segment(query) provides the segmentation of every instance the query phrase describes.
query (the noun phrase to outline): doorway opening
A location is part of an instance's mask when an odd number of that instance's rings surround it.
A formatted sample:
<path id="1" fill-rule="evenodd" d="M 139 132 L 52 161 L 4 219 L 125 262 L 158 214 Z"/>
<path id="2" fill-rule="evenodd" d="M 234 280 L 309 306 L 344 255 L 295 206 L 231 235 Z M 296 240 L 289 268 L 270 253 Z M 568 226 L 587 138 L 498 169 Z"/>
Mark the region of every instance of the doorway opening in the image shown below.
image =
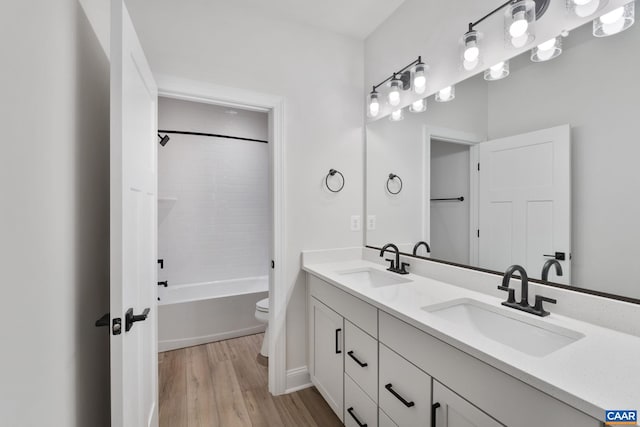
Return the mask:
<path id="1" fill-rule="evenodd" d="M 447 260 L 462 264 L 470 264 L 470 260 L 471 182 L 470 162 L 471 156 L 471 145 L 451 142 L 435 138 L 431 138 L 430 167 L 430 205 L 431 254 L 432 258 Z"/>

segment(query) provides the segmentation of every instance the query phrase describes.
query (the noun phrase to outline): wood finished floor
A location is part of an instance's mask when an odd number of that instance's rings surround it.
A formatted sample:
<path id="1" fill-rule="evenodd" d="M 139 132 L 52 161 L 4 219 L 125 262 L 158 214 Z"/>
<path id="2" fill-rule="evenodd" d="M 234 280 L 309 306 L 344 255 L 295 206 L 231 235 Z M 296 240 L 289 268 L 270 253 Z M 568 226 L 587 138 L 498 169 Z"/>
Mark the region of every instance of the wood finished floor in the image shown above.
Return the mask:
<path id="1" fill-rule="evenodd" d="M 237 427 L 316 426 L 321 427 L 342 426 L 342 424 L 314 387 L 286 395 L 273 397 L 267 390 L 267 367 L 261 365 L 255 360 L 260 348 L 263 334 L 253 335 L 159 354 L 159 407 L 160 427 Z"/>

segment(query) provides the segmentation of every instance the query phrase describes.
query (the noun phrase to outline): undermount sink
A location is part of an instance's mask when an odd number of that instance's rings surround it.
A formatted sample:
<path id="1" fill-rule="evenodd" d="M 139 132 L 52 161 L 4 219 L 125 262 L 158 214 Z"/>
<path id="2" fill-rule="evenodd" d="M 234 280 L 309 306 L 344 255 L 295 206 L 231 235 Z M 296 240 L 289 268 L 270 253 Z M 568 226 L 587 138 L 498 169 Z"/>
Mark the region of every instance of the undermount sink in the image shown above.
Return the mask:
<path id="1" fill-rule="evenodd" d="M 357 269 L 349 270 L 338 272 L 342 279 L 351 283 L 364 286 L 374 287 L 374 288 L 406 283 L 408 283 L 412 281 L 403 276 L 393 273 L 384 272 L 376 269 L 366 267 Z"/>
<path id="2" fill-rule="evenodd" d="M 547 323 L 539 319 L 529 319 L 518 313 L 510 313 L 507 308 L 497 307 L 474 300 L 464 298 L 424 307 L 421 309 L 454 324 L 464 333 L 482 336 L 490 340 L 503 344 L 526 354 L 537 357 L 543 357 L 571 344 L 585 336 L 581 333 L 555 325 Z"/>

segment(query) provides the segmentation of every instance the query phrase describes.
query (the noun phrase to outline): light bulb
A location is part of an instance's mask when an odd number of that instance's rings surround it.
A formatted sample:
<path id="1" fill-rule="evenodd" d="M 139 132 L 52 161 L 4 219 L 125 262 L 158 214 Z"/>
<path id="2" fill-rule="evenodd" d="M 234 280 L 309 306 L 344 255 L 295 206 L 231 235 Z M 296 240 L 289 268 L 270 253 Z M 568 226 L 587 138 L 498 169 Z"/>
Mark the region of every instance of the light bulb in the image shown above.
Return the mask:
<path id="1" fill-rule="evenodd" d="M 624 6 L 617 8 L 603 15 L 599 18 L 601 22 L 605 25 L 608 25 L 613 24 L 620 20 L 623 16 L 624 12 Z"/>
<path id="2" fill-rule="evenodd" d="M 635 2 L 631 1 L 625 5 L 617 8 L 601 16 L 593 21 L 593 34 L 598 37 L 609 36 L 623 31 L 632 26 L 635 20 L 634 11 Z"/>
<path id="3" fill-rule="evenodd" d="M 453 100 L 455 97 L 455 90 L 453 86 L 449 86 L 442 89 L 436 93 L 435 100 L 438 102 L 447 102 Z"/>
<path id="4" fill-rule="evenodd" d="M 415 68 L 413 80 L 413 88 L 416 93 L 420 94 L 424 92 L 426 88 L 426 82 L 425 63 L 419 62 Z"/>
<path id="5" fill-rule="evenodd" d="M 410 111 L 415 113 L 422 112 L 426 111 L 426 99 L 419 99 L 411 104 L 410 109 Z"/>
<path id="6" fill-rule="evenodd" d="M 547 61 L 554 58 L 558 56 L 562 53 L 562 45 L 560 37 L 556 37 L 538 45 L 532 51 L 531 60 L 535 62 L 540 62 Z"/>
<path id="7" fill-rule="evenodd" d="M 579 17 L 586 17 L 591 15 L 595 13 L 598 9 L 600 5 L 600 0 L 573 0 L 574 6 L 574 10 L 575 14 Z"/>
<path id="8" fill-rule="evenodd" d="M 490 81 L 503 79 L 509 75 L 509 63 L 506 61 L 502 61 L 492 66 L 484 72 L 484 79 Z"/>
<path id="9" fill-rule="evenodd" d="M 525 16 L 525 12 L 521 11 L 514 14 L 514 22 L 512 22 L 509 28 L 509 32 L 512 38 L 517 38 L 521 37 L 526 34 L 529 24 Z"/>
<path id="10" fill-rule="evenodd" d="M 501 78 L 500 77 L 503 72 L 504 66 L 504 62 L 501 62 L 491 67 L 490 68 L 490 75 L 495 79 Z"/>
<path id="11" fill-rule="evenodd" d="M 538 45 L 538 49 L 542 51 L 548 51 L 553 49 L 556 45 L 556 38 L 553 38 L 551 39 Z"/>
<path id="12" fill-rule="evenodd" d="M 399 105 L 400 101 L 400 87 L 401 81 L 397 79 L 394 78 L 391 82 L 391 88 L 388 94 L 388 101 L 390 105 L 395 106 Z"/>
<path id="13" fill-rule="evenodd" d="M 378 115 L 380 107 L 378 100 L 377 99 L 372 99 L 369 105 L 369 113 L 371 117 L 375 117 Z"/>
<path id="14" fill-rule="evenodd" d="M 391 112 L 390 119 L 392 121 L 399 121 L 403 119 L 403 110 L 401 109 L 397 109 Z"/>
<path id="15" fill-rule="evenodd" d="M 477 46 L 473 45 L 467 47 L 464 52 L 464 57 L 465 61 L 469 62 L 473 62 L 477 60 L 479 56 L 479 49 Z"/>

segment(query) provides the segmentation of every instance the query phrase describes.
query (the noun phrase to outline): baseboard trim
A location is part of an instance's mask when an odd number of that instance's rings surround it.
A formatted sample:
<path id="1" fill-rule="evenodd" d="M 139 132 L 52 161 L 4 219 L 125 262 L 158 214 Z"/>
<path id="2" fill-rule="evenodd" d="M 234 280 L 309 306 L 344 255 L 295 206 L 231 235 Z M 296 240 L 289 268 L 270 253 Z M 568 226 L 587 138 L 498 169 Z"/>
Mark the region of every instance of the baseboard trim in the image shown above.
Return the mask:
<path id="1" fill-rule="evenodd" d="M 288 370 L 287 369 L 286 378 L 286 387 L 285 394 L 286 394 L 301 390 L 312 386 L 309 373 L 307 366 L 304 366 Z"/>
<path id="2" fill-rule="evenodd" d="M 253 327 L 219 333 L 205 336 L 193 337 L 171 340 L 158 341 L 158 352 L 162 352 L 204 344 L 249 335 L 260 333 L 265 331 L 266 325 L 253 326 Z"/>

